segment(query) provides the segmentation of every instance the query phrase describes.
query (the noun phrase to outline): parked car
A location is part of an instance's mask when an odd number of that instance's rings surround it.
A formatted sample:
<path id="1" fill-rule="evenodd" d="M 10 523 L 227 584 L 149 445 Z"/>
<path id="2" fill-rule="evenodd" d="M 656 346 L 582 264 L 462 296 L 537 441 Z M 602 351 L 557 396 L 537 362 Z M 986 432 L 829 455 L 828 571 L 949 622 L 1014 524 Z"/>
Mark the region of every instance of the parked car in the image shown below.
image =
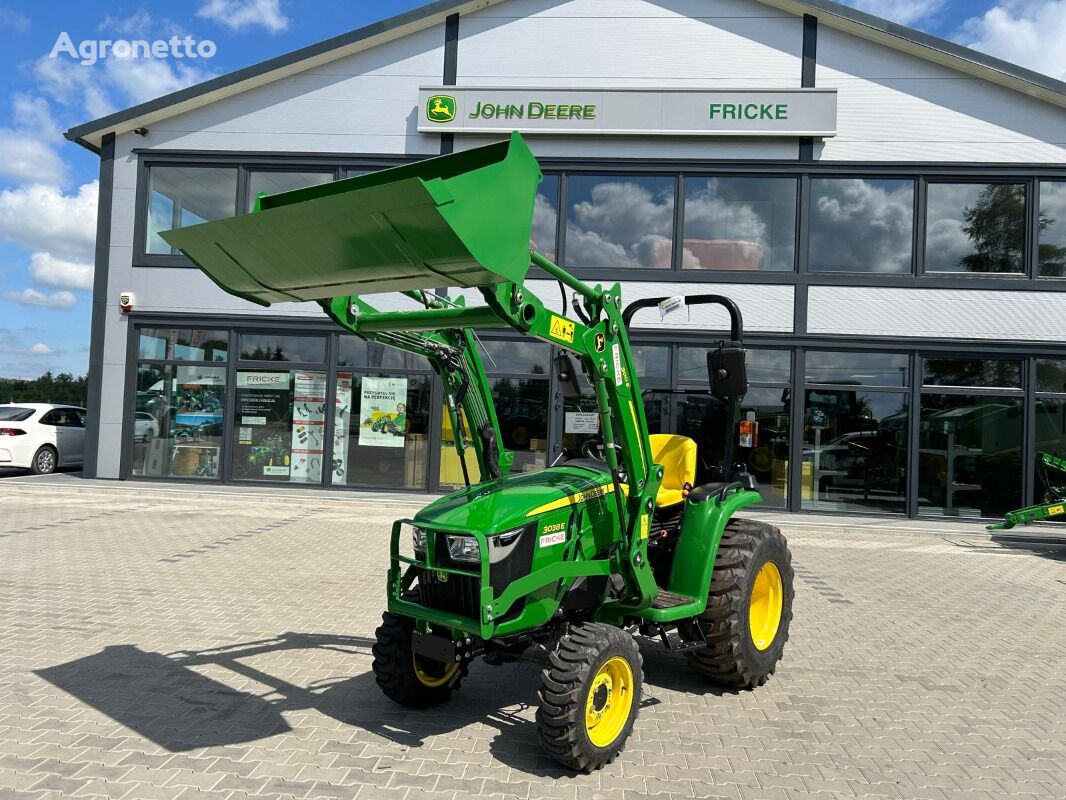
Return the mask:
<path id="1" fill-rule="evenodd" d="M 135 414 L 135 440 L 147 443 L 159 435 L 159 426 L 157 421 L 151 413 L 140 411 Z"/>
<path id="2" fill-rule="evenodd" d="M 36 474 L 50 474 L 60 467 L 81 466 L 84 458 L 85 410 L 74 406 L 40 403 L 16 403 L 0 405 L 0 466 L 29 469 Z"/>

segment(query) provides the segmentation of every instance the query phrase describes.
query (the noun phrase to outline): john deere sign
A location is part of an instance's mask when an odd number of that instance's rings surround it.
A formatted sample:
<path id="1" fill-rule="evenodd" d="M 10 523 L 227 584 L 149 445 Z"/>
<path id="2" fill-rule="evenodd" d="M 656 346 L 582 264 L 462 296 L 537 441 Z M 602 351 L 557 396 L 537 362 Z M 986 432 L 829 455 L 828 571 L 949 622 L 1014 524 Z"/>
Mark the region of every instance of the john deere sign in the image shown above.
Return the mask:
<path id="1" fill-rule="evenodd" d="M 836 134 L 836 89 L 718 89 L 714 90 L 510 88 L 492 87 L 437 87 L 420 88 L 418 130 L 422 132 L 491 133 L 514 130 L 543 134 L 586 134 L 704 136 L 799 136 L 830 137 Z"/>

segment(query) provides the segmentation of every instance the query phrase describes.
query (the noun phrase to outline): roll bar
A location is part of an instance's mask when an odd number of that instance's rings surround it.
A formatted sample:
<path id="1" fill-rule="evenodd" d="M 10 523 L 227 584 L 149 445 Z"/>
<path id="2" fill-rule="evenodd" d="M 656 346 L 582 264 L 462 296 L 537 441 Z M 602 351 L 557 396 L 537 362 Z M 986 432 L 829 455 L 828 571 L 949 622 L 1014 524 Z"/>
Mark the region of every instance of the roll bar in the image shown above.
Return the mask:
<path id="1" fill-rule="evenodd" d="M 730 317 L 730 340 L 736 342 L 741 342 L 743 338 L 743 327 L 742 316 L 739 308 L 733 300 L 725 296 L 714 294 L 704 294 L 687 296 L 683 297 L 685 306 L 709 304 L 719 305 L 725 308 Z M 637 311 L 658 305 L 669 298 L 664 297 L 646 298 L 634 301 L 625 308 L 622 315 L 623 321 L 627 329 L 630 327 L 631 320 Z"/>

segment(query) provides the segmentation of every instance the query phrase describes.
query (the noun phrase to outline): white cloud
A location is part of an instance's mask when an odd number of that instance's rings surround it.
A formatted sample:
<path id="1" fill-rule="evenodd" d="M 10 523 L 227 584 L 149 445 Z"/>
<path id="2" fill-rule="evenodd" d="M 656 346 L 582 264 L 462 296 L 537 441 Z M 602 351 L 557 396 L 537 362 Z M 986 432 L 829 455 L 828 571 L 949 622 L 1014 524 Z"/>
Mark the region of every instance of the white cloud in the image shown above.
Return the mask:
<path id="1" fill-rule="evenodd" d="M 18 32 L 24 32 L 30 28 L 30 19 L 25 15 L 12 9 L 4 7 L 0 7 L 0 29 L 14 30 Z"/>
<path id="2" fill-rule="evenodd" d="M 959 43 L 1008 61 L 1060 79 L 1066 79 L 1066 0 L 1002 0 L 982 15 L 968 19 L 955 37 Z"/>
<path id="3" fill-rule="evenodd" d="M 655 267 L 670 266 L 670 234 L 673 222 L 673 189 L 660 189 L 656 179 L 650 179 L 647 186 L 635 181 L 605 179 L 590 186 L 587 198 L 573 203 L 566 233 L 568 257 L 573 263 L 588 266 L 604 266 Z M 573 198 L 577 196 L 576 184 L 572 182 L 574 189 Z"/>
<path id="4" fill-rule="evenodd" d="M 57 258 L 46 252 L 37 252 L 32 254 L 29 270 L 34 281 L 42 285 L 58 288 L 88 291 L 92 289 L 94 276 L 92 264 L 75 262 Z"/>
<path id="5" fill-rule="evenodd" d="M 41 355 L 46 355 L 51 354 L 54 352 L 51 347 L 44 343 L 39 342 L 30 346 L 29 351 L 30 354 Z"/>
<path id="6" fill-rule="evenodd" d="M 133 104 L 144 102 L 173 92 L 208 79 L 214 74 L 209 71 L 183 62 L 158 59 L 128 58 L 112 57 L 103 62 L 104 70 L 108 85 L 117 89 Z"/>
<path id="7" fill-rule="evenodd" d="M 0 191 L 0 238 L 17 244 L 31 251 L 50 253 L 59 258 L 85 264 L 92 261 L 95 242 L 98 182 L 94 181 L 81 186 L 75 194 L 65 194 L 57 187 L 38 184 Z"/>
<path id="8" fill-rule="evenodd" d="M 70 107 L 81 107 L 89 118 L 95 119 L 113 112 L 116 108 L 104 87 L 100 74 L 91 67 L 65 58 L 49 58 L 45 56 L 36 61 L 33 68 L 34 75 L 41 90 L 57 102 Z"/>
<path id="9" fill-rule="evenodd" d="M 937 17 L 946 5 L 946 0 L 842 0 L 845 4 L 866 12 L 901 24 L 910 26 L 923 22 L 927 22 Z"/>
<path id="10" fill-rule="evenodd" d="M 197 16 L 215 21 L 232 30 L 238 31 L 248 27 L 260 26 L 271 33 L 278 33 L 288 29 L 291 20 L 282 13 L 280 0 L 207 0 L 198 9 Z"/>
<path id="11" fill-rule="evenodd" d="M 63 290 L 45 294 L 28 286 L 20 291 L 9 291 L 4 293 L 4 298 L 22 305 L 44 307 L 56 309 L 70 309 L 76 304 L 76 296 L 71 292 Z"/>
<path id="12" fill-rule="evenodd" d="M 50 106 L 45 98 L 21 93 L 16 93 L 13 98 L 13 115 L 17 127 L 24 130 L 37 133 L 43 137 L 58 137 L 61 129 L 52 116 Z"/>
<path id="13" fill-rule="evenodd" d="M 126 16 L 113 16 L 108 13 L 98 27 L 102 31 L 112 32 L 128 36 L 135 36 L 142 37 L 147 36 L 153 25 L 153 19 L 150 13 L 142 8 Z"/>
<path id="14" fill-rule="evenodd" d="M 4 154 L 0 160 L 0 176 L 21 183 L 33 181 L 42 181 L 52 184 L 62 184 L 66 181 L 67 166 L 47 142 L 40 140 L 39 134 L 24 130 L 5 128 L 0 128 L 0 153 Z"/>

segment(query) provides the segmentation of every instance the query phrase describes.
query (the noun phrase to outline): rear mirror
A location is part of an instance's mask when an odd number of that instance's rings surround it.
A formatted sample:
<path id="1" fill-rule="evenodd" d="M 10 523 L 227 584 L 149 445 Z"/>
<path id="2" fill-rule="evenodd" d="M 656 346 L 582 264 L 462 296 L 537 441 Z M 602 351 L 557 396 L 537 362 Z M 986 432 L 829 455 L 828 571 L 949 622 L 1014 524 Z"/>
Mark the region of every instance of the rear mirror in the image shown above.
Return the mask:
<path id="1" fill-rule="evenodd" d="M 707 352 L 707 361 L 711 393 L 718 397 L 738 397 L 746 393 L 748 386 L 746 371 L 746 351 L 735 343 L 731 343 Z"/>
<path id="2" fill-rule="evenodd" d="M 561 352 L 554 357 L 554 365 L 559 388 L 565 399 L 575 399 L 580 397 L 582 393 L 579 385 L 577 369 L 569 353 Z"/>

